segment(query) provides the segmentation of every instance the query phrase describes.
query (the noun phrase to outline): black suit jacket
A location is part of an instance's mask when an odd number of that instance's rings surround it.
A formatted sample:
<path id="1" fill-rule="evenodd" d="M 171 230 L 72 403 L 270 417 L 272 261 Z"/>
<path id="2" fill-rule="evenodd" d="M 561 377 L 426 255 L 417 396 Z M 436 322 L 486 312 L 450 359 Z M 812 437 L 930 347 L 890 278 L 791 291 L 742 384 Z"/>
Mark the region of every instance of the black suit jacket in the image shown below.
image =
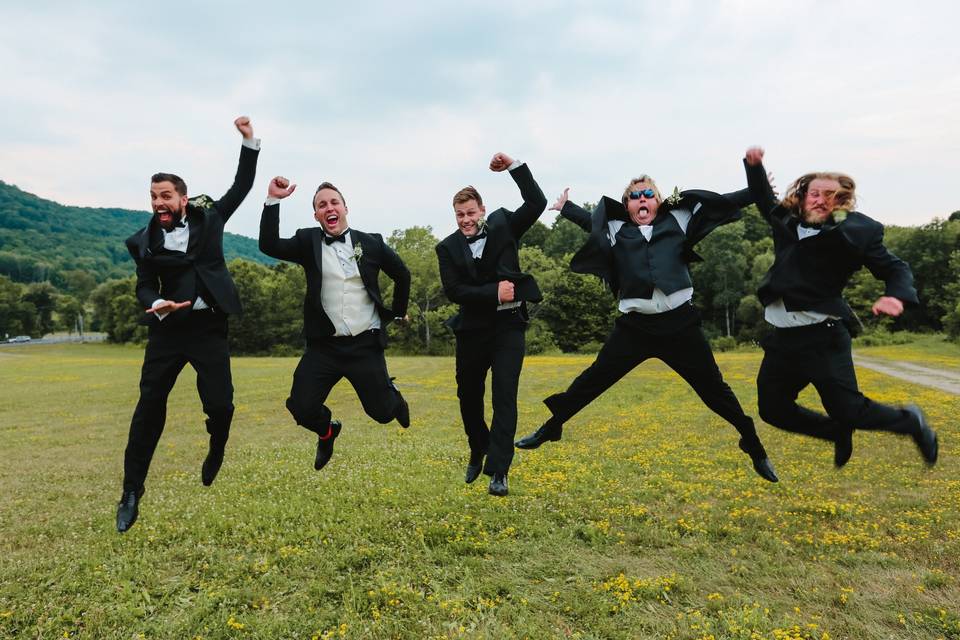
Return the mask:
<path id="1" fill-rule="evenodd" d="M 588 239 L 571 260 L 571 270 L 577 273 L 596 275 L 606 282 L 615 296 L 619 296 L 620 282 L 612 247 L 608 238 L 608 221 L 613 220 L 629 221 L 629 216 L 622 202 L 604 195 L 591 213 L 567 200 L 560 214 L 589 233 Z M 681 192 L 679 201 L 673 202 L 662 201 L 658 209 L 657 218 L 668 215 L 671 209 L 684 209 L 694 212 L 687 225 L 683 254 L 684 264 L 703 260 L 693 251 L 694 246 L 716 228 L 743 218 L 741 208 L 753 203 L 749 190 L 745 189 L 727 194 L 722 194 L 701 190 L 689 190 Z"/>
<path id="2" fill-rule="evenodd" d="M 515 301 L 539 302 L 543 296 L 533 276 L 522 272 L 519 263 L 519 240 L 546 209 L 546 199 L 525 163 L 509 173 L 520 189 L 523 204 L 514 212 L 501 208 L 486 216 L 486 241 L 481 259 L 477 261 L 472 257 L 466 237 L 458 229 L 436 245 L 440 275 L 445 295 L 451 301 L 460 305 L 459 313 L 447 321 L 447 325 L 456 332 L 492 326 L 496 318 L 499 281 L 507 280 L 515 285 Z"/>
<path id="3" fill-rule="evenodd" d="M 764 306 L 782 298 L 788 311 L 815 311 L 843 318 L 849 326 L 855 316 L 843 298 L 842 291 L 854 273 L 865 265 L 876 278 L 886 282 L 885 295 L 895 297 L 907 304 L 918 304 L 911 270 L 906 263 L 888 251 L 883 244 L 883 225 L 859 212 L 851 211 L 841 223 L 828 222 L 823 225 L 818 235 L 800 241 L 797 232 L 798 218 L 782 206 L 770 187 L 763 165 L 752 167 L 745 163 L 749 188 L 755 199 L 759 210 L 771 227 L 774 241 L 775 261 L 761 283 L 757 294 Z"/>
<path id="4" fill-rule="evenodd" d="M 319 227 L 298 229 L 292 238 L 279 238 L 279 204 L 265 206 L 261 218 L 259 244 L 260 250 L 271 257 L 300 264 L 305 272 L 307 287 L 304 300 L 304 333 L 308 341 L 333 336 L 336 330 L 322 306 L 322 249 L 324 241 L 324 231 Z M 396 318 L 405 316 L 409 297 L 411 277 L 409 271 L 395 251 L 384 242 L 380 234 L 370 234 L 350 229 L 350 237 L 354 247 L 361 247 L 362 255 L 359 259 L 359 272 L 365 288 L 373 301 L 381 321 L 380 339 L 382 345 L 386 346 L 386 326 Z M 388 308 L 382 300 L 378 279 L 381 270 L 394 281 L 394 288 L 392 306 Z"/>
<path id="5" fill-rule="evenodd" d="M 253 185 L 259 151 L 242 145 L 238 166 L 233 185 L 217 202 L 203 194 L 188 201 L 186 217 L 189 228 L 189 244 L 185 254 L 163 251 L 163 234 L 155 218 L 127 239 L 125 244 L 136 265 L 137 280 L 136 295 L 142 306 L 148 309 L 158 298 L 179 302 L 194 301 L 200 289 L 204 287 L 212 299 L 204 298 L 205 302 L 227 314 L 241 314 L 242 308 L 238 292 L 226 266 L 223 251 L 223 233 L 225 223 L 237 209 Z M 190 313 L 190 307 L 173 312 L 162 323 L 169 325 L 178 323 Z M 154 325 L 160 322 L 152 312 L 141 319 L 142 324 Z"/>

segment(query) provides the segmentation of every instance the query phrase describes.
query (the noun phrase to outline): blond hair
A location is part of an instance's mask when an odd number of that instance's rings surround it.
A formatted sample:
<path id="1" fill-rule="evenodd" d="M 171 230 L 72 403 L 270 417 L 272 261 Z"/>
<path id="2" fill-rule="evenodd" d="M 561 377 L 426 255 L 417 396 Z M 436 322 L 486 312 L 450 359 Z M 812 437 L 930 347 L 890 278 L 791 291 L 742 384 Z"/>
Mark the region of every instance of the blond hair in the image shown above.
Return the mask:
<path id="1" fill-rule="evenodd" d="M 662 201 L 661 195 L 655 181 L 648 174 L 641 174 L 640 176 L 632 179 L 624 189 L 621 200 L 622 204 L 626 207 L 630 192 L 637 190 L 634 187 L 638 185 L 646 185 L 654 191 L 654 196 L 659 206 Z"/>
<path id="2" fill-rule="evenodd" d="M 788 186 L 781 205 L 795 215 L 801 216 L 804 201 L 811 182 L 817 179 L 823 179 L 835 181 L 841 186 L 834 195 L 834 203 L 835 209 L 842 209 L 851 210 L 856 206 L 855 181 L 848 175 L 836 172 L 812 172 L 803 175 Z"/>

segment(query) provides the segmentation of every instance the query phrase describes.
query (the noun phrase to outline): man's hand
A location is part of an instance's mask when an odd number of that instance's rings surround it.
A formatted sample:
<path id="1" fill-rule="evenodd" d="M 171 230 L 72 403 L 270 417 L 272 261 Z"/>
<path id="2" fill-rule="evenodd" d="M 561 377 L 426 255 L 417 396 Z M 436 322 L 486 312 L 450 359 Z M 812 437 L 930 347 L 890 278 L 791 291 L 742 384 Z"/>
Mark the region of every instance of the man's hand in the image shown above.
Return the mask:
<path id="1" fill-rule="evenodd" d="M 509 168 L 509 166 L 513 164 L 514 160 L 509 156 L 503 153 L 497 152 L 493 157 L 489 165 L 491 170 L 495 172 L 500 172 Z"/>
<path id="2" fill-rule="evenodd" d="M 281 176 L 277 176 L 271 180 L 268 186 L 268 197 L 272 198 L 283 199 L 287 197 L 293 193 L 297 185 L 295 184 L 291 184 L 289 180 Z"/>
<path id="3" fill-rule="evenodd" d="M 558 198 L 556 202 L 548 209 L 550 210 L 561 211 L 563 207 L 568 200 L 568 196 L 569 188 L 565 188 L 562 194 Z"/>
<path id="4" fill-rule="evenodd" d="M 760 147 L 751 147 L 747 149 L 745 157 L 746 161 L 749 166 L 756 166 L 761 164 L 764 156 L 764 150 Z"/>
<path id="5" fill-rule="evenodd" d="M 179 302 L 164 300 L 158 304 L 145 310 L 146 313 L 166 314 L 184 308 L 189 307 L 193 304 L 191 301 Z"/>
<path id="6" fill-rule="evenodd" d="M 894 297 L 888 296 L 881 296 L 873 305 L 872 310 L 874 315 L 878 315 L 882 314 L 896 317 L 902 314 L 904 307 L 902 301 Z"/>
<path id="7" fill-rule="evenodd" d="M 501 304 L 514 301 L 515 290 L 513 282 L 504 280 L 499 282 L 498 287 L 498 299 Z"/>
<path id="8" fill-rule="evenodd" d="M 242 116 L 237 118 L 234 122 L 237 129 L 242 135 L 244 139 L 253 139 L 253 129 L 249 117 Z"/>

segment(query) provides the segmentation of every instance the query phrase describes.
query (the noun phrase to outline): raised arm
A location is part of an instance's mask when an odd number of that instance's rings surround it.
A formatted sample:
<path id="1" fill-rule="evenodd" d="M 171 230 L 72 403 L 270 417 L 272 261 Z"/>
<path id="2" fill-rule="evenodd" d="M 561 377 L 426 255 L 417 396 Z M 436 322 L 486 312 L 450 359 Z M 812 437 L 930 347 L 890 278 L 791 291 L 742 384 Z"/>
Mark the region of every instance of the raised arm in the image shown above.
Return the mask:
<path id="1" fill-rule="evenodd" d="M 234 124 L 243 137 L 243 141 L 237 171 L 232 185 L 227 191 L 215 204 L 217 210 L 223 218 L 224 222 L 228 220 L 240 205 L 252 187 L 254 182 L 259 151 L 259 139 L 253 138 L 253 130 L 249 118 L 242 116 L 236 119 Z"/>
<path id="2" fill-rule="evenodd" d="M 444 245 L 440 244 L 436 248 L 442 285 L 445 294 L 450 301 L 459 304 L 487 304 L 496 305 L 498 301 L 498 283 L 494 282 L 477 285 L 467 283 L 463 281 L 461 274 L 448 250 Z"/>
<path id="3" fill-rule="evenodd" d="M 263 209 L 260 222 L 259 247 L 262 252 L 271 257 L 292 262 L 301 263 L 300 243 L 296 237 L 283 239 L 279 237 L 279 219 L 280 201 L 292 194 L 297 184 L 291 184 L 288 179 L 278 175 L 270 183 L 268 187 L 268 196 Z"/>
<path id="4" fill-rule="evenodd" d="M 519 239 L 536 221 L 546 209 L 547 201 L 540 187 L 533 178 L 529 168 L 524 162 L 508 171 L 520 190 L 523 203 L 517 210 L 508 216 L 509 225 L 515 238 Z M 497 172 L 506 170 L 516 163 L 511 157 L 502 153 L 498 153 L 493 156 L 490 165 L 490 170 Z"/>
<path id="5" fill-rule="evenodd" d="M 747 150 L 744 160 L 749 191 L 761 214 L 766 218 L 779 203 L 770 184 L 767 173 L 762 164 L 764 153 L 763 149 L 758 147 L 752 147 Z"/>
<path id="6" fill-rule="evenodd" d="M 575 204 L 571 202 L 567 199 L 568 189 L 565 190 L 563 194 L 554 205 L 552 209 L 560 212 L 561 216 L 578 225 L 580 228 L 589 233 L 591 230 L 591 213 Z"/>

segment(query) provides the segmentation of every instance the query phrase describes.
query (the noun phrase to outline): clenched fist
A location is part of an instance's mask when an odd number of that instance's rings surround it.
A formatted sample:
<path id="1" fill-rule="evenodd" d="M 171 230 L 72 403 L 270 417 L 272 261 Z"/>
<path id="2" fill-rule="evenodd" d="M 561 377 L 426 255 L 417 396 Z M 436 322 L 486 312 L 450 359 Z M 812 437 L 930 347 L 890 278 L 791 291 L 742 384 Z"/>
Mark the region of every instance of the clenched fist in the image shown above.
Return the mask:
<path id="1" fill-rule="evenodd" d="M 277 176 L 271 180 L 268 186 L 268 197 L 280 199 L 286 198 L 293 193 L 297 185 L 295 184 L 291 184 L 289 180 L 281 176 Z"/>
<path id="2" fill-rule="evenodd" d="M 497 172 L 503 171 L 509 168 L 509 166 L 513 164 L 514 160 L 509 156 L 503 153 L 497 152 L 499 153 L 494 154 L 489 166 L 492 171 Z"/>
<path id="3" fill-rule="evenodd" d="M 237 129 L 242 135 L 244 139 L 253 139 L 253 129 L 249 117 L 243 116 L 239 116 L 234 122 Z"/>

